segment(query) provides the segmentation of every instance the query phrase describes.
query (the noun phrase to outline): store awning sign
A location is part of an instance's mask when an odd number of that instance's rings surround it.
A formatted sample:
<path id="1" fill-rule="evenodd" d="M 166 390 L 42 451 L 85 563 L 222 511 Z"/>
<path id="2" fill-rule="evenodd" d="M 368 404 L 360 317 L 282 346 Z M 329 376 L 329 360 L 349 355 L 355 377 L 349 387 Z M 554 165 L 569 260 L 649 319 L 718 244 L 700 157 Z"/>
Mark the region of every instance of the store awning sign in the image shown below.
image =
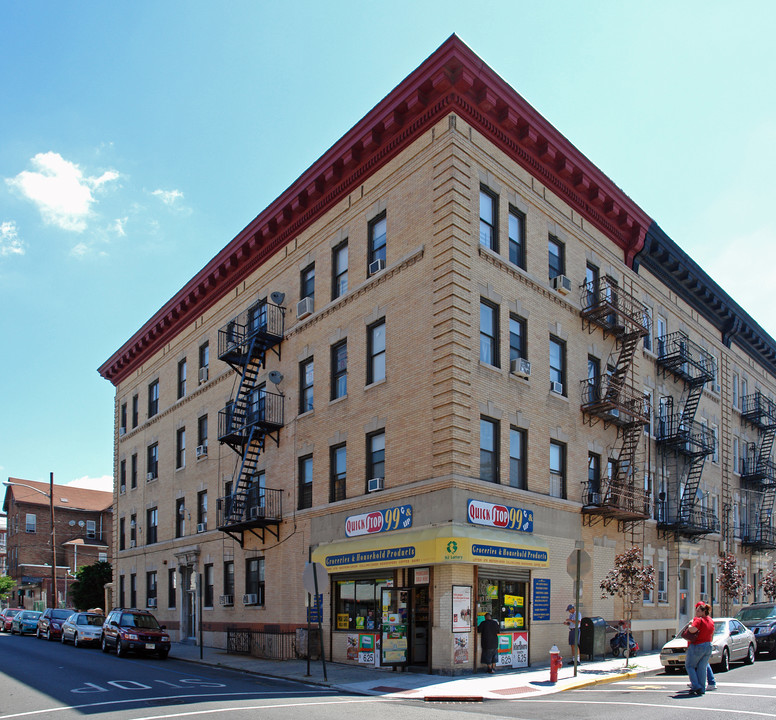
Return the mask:
<path id="1" fill-rule="evenodd" d="M 347 537 L 352 537 L 409 528 L 412 526 L 412 505 L 404 505 L 347 517 L 345 524 L 345 533 Z"/>
<path id="2" fill-rule="evenodd" d="M 533 511 L 521 508 L 513 507 L 476 500 L 470 499 L 468 503 L 467 514 L 469 523 L 529 533 L 533 532 Z"/>

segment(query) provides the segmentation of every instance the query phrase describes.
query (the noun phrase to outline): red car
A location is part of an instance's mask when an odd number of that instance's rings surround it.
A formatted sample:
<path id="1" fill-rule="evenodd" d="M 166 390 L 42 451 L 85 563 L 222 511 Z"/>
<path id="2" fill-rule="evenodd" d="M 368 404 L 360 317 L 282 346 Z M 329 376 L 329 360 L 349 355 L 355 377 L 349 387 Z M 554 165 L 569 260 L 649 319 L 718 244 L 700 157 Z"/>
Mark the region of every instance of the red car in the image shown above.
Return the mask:
<path id="1" fill-rule="evenodd" d="M 13 619 L 14 616 L 21 611 L 21 608 L 7 608 L 0 612 L 0 631 L 5 632 L 10 632 Z"/>
<path id="2" fill-rule="evenodd" d="M 38 639 L 44 638 L 49 640 L 53 640 L 61 638 L 62 630 L 62 625 L 69 616 L 73 614 L 74 609 L 69 609 L 47 608 L 38 620 L 36 635 Z"/>

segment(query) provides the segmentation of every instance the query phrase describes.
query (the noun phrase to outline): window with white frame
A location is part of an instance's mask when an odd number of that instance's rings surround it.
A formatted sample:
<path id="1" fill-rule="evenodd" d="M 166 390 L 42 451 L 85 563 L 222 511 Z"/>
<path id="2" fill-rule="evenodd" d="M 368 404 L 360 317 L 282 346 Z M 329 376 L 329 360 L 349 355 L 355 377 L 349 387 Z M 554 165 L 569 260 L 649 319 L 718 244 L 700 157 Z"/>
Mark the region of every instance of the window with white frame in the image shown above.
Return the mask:
<path id="1" fill-rule="evenodd" d="M 733 373 L 732 378 L 732 406 L 736 409 L 739 405 L 739 377 L 738 373 Z"/>
<path id="2" fill-rule="evenodd" d="M 367 385 L 381 381 L 386 378 L 386 321 L 383 319 L 367 327 Z"/>
<path id="3" fill-rule="evenodd" d="M 668 604 L 667 579 L 667 561 L 663 559 L 658 559 L 657 584 L 657 601 L 661 604 Z"/>
<path id="4" fill-rule="evenodd" d="M 718 427 L 715 423 L 711 426 L 712 438 L 714 446 L 712 456 L 712 463 L 718 463 L 719 461 L 718 436 L 719 432 Z"/>
<path id="5" fill-rule="evenodd" d="M 28 533 L 36 533 L 37 519 L 35 514 L 31 513 L 26 513 L 26 520 L 25 531 Z"/>
<path id="6" fill-rule="evenodd" d="M 566 350 L 565 343 L 561 340 L 551 335 L 549 343 L 549 363 L 551 387 L 552 391 L 565 396 L 566 394 L 565 384 L 566 362 Z"/>
<path id="7" fill-rule="evenodd" d="M 748 394 L 748 382 L 745 377 L 741 377 L 740 384 L 740 403 L 739 408 L 743 411 L 745 407 L 745 400 Z"/>

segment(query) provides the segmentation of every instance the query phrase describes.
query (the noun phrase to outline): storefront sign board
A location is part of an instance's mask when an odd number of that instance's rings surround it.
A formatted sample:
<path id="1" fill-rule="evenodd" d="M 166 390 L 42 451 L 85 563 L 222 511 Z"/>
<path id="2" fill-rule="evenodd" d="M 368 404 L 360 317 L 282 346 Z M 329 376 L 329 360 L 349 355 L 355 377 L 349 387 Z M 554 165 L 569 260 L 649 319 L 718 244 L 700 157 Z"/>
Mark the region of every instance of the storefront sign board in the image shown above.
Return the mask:
<path id="1" fill-rule="evenodd" d="M 469 498 L 467 510 L 468 521 L 473 524 L 481 525 L 528 533 L 533 532 L 533 511 L 527 509 L 496 504 Z"/>
<path id="2" fill-rule="evenodd" d="M 345 533 L 347 537 L 353 537 L 410 528 L 412 524 L 412 505 L 404 505 L 347 517 L 345 523 Z"/>
<path id="3" fill-rule="evenodd" d="M 533 599 L 532 603 L 533 611 L 533 621 L 550 621 L 550 605 L 551 583 L 550 578 L 533 578 Z"/>

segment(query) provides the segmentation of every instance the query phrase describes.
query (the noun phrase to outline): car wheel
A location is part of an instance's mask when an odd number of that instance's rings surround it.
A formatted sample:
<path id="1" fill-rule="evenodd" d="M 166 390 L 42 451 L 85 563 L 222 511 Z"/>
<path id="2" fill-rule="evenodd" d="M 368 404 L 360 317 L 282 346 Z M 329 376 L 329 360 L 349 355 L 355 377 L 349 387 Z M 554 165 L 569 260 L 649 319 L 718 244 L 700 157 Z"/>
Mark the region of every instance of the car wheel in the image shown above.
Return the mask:
<path id="1" fill-rule="evenodd" d="M 119 657 L 126 657 L 127 653 L 126 648 L 122 644 L 120 638 L 117 638 L 116 643 L 116 655 Z"/>
<path id="2" fill-rule="evenodd" d="M 46 635 L 46 639 L 49 641 L 54 641 L 55 639 L 51 632 L 51 631 L 50 627 L 47 631 Z"/>
<path id="3" fill-rule="evenodd" d="M 40 630 L 41 629 L 37 628 L 35 633 L 37 639 L 41 639 L 41 635 Z"/>
<path id="4" fill-rule="evenodd" d="M 613 647 L 612 649 L 612 653 L 613 657 L 618 657 L 620 653 L 620 651 L 619 647 Z"/>
<path id="5" fill-rule="evenodd" d="M 752 665 L 755 661 L 756 654 L 754 645 L 750 643 L 747 654 L 743 662 L 748 665 Z"/>
<path id="6" fill-rule="evenodd" d="M 66 643 L 65 632 L 63 631 L 61 635 L 60 641 L 64 646 Z"/>
<path id="7" fill-rule="evenodd" d="M 109 649 L 106 638 L 103 634 L 101 641 L 101 648 L 103 653 L 109 653 Z"/>
<path id="8" fill-rule="evenodd" d="M 78 635 L 77 631 L 74 635 L 73 640 L 74 647 L 76 648 L 80 647 L 79 642 Z"/>
<path id="9" fill-rule="evenodd" d="M 728 672 L 730 668 L 730 661 L 729 650 L 726 648 L 724 648 L 722 656 L 721 661 L 717 667 L 717 672 Z"/>

